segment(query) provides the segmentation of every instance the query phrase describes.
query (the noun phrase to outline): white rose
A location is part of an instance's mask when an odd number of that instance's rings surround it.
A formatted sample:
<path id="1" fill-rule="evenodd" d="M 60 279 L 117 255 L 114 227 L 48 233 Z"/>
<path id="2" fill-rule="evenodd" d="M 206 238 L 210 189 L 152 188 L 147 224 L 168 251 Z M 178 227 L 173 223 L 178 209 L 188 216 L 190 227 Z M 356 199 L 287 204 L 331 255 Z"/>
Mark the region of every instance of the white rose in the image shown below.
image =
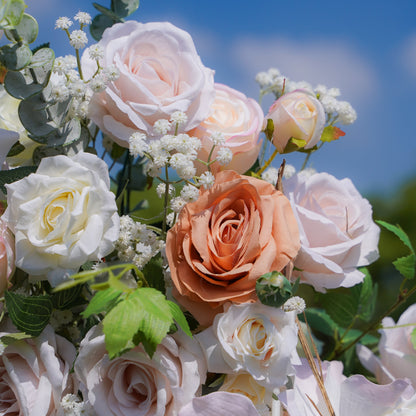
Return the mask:
<path id="1" fill-rule="evenodd" d="M 381 336 L 378 347 L 379 353 L 379 358 L 366 347 L 362 345 L 357 345 L 357 354 L 363 366 L 373 373 L 380 384 L 386 384 L 400 378 L 408 378 L 416 390 L 416 352 L 411 339 L 411 335 L 416 326 L 416 304 L 413 304 L 402 314 L 396 325 L 392 318 L 388 317 L 384 318 L 382 322 Z"/>
<path id="2" fill-rule="evenodd" d="M 96 413 L 101 416 L 145 416 L 172 416 L 177 415 L 179 410 L 194 398 L 205 378 L 206 372 L 205 364 L 201 358 L 202 353 L 196 341 L 182 333 L 177 332 L 172 336 L 166 336 L 158 346 L 152 360 L 141 345 L 125 353 L 121 356 L 110 360 L 106 352 L 104 338 L 100 327 L 93 327 L 81 343 L 80 351 L 75 364 L 75 372 L 83 385 L 84 399 L 88 398 Z"/>
<path id="3" fill-rule="evenodd" d="M 200 333 L 196 337 L 205 353 L 207 359 L 208 371 L 227 374 L 248 373 L 260 384 L 268 389 L 282 386 L 286 381 L 288 375 L 293 374 L 292 363 L 296 363 L 299 359 L 296 351 L 297 339 L 297 330 L 294 313 L 285 313 L 280 309 L 266 306 L 259 303 L 231 305 L 227 311 L 216 315 L 212 326 Z"/>
<path id="4" fill-rule="evenodd" d="M 204 67 L 197 53 L 191 35 L 167 22 L 140 23 L 133 21 L 114 25 L 105 31 L 99 44 L 104 48 L 104 57 L 101 63 L 102 67 L 116 66 L 120 74 L 118 79 L 109 83 L 105 91 L 93 96 L 90 107 L 90 117 L 100 128 L 122 146 L 128 147 L 128 139 L 134 131 L 139 131 L 152 136 L 152 126 L 158 119 L 169 119 L 173 112 L 180 111 L 187 113 L 188 122 L 180 127 L 185 131 L 192 129 L 205 119 L 215 95 L 213 80 L 213 71 Z M 96 62 L 90 59 L 87 50 L 82 56 L 82 68 L 87 78 L 91 77 L 97 70 Z"/>
<path id="5" fill-rule="evenodd" d="M 364 280 L 364 274 L 357 270 L 357 267 L 366 266 L 378 258 L 379 227 L 372 221 L 372 209 L 370 203 L 361 196 L 349 179 L 339 180 L 326 173 L 304 175 L 300 173 L 283 182 L 285 194 L 290 201 L 299 225 L 301 248 L 295 262 L 295 267 L 301 270 L 300 274 L 301 282 L 309 284 L 319 291 L 340 287 L 350 287 Z"/>
<path id="6" fill-rule="evenodd" d="M 114 194 L 108 189 L 110 185 L 107 164 L 93 154 L 80 153 L 71 158 L 61 155 L 43 159 L 35 173 L 7 186 L 7 197 L 8 205 L 3 218 L 15 235 L 16 245 L 16 265 L 31 275 L 41 277 L 47 274 L 52 286 L 60 283 L 64 277 L 65 271 L 75 271 L 86 262 L 100 259 L 112 251 L 119 234 L 119 218 Z"/>
<path id="7" fill-rule="evenodd" d="M 0 357 L 0 415 L 30 416 L 55 416 L 60 406 L 61 400 L 66 394 L 76 394 L 78 389 L 71 371 L 76 354 L 75 348 L 69 341 L 55 334 L 52 328 L 47 326 L 38 338 L 17 341 L 5 348 L 4 352 Z M 8 335 L 1 332 L 1 336 Z"/>

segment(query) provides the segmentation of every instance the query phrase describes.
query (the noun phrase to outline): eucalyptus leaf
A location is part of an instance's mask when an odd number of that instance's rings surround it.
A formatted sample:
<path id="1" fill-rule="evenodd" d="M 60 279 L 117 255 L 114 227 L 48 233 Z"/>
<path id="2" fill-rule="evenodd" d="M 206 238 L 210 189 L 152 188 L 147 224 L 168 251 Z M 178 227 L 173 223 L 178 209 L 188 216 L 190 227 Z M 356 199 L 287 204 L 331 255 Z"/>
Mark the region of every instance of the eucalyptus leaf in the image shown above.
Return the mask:
<path id="1" fill-rule="evenodd" d="M 110 27 L 114 24 L 114 20 L 107 16 L 103 14 L 99 14 L 94 17 L 90 26 L 90 32 L 92 37 L 97 41 L 99 41 L 102 37 L 103 32 L 109 27 Z"/>
<path id="2" fill-rule="evenodd" d="M 36 19 L 32 16 L 28 14 L 24 13 L 19 23 L 15 28 L 17 34 L 24 43 L 29 44 L 33 43 L 36 39 L 38 35 L 39 28 Z M 6 30 L 5 34 L 9 40 L 14 41 L 15 37 L 10 31 Z"/>
<path id="3" fill-rule="evenodd" d="M 138 9 L 139 5 L 139 0 L 112 0 L 112 9 L 117 16 L 122 17 L 126 17 L 130 15 Z"/>
<path id="4" fill-rule="evenodd" d="M 44 87 L 42 84 L 34 83 L 31 77 L 24 76 L 22 72 L 8 71 L 6 74 L 4 81 L 4 86 L 6 90 L 9 94 L 17 99 L 23 100 L 41 92 Z"/>
<path id="5" fill-rule="evenodd" d="M 32 57 L 32 53 L 29 47 L 25 44 L 16 44 L 12 45 L 5 45 L 0 48 L 0 62 L 9 70 L 14 71 L 18 71 L 22 69 L 27 66 L 30 62 Z"/>
<path id="6" fill-rule="evenodd" d="M 122 18 L 121 20 L 120 17 L 111 10 L 105 7 L 100 5 L 97 3 L 93 3 L 94 8 L 96 8 L 99 12 L 113 20 L 115 22 L 122 22 Z"/>
<path id="7" fill-rule="evenodd" d="M 19 24 L 22 18 L 24 11 L 26 7 L 24 0 L 6 0 L 5 3 L 4 9 L 2 9 L 2 13 L 0 16 L 1 20 L 6 20 L 7 24 L 3 24 L 6 22 L 1 22 L 0 29 L 11 29 Z"/>
<path id="8" fill-rule="evenodd" d="M 47 47 L 45 47 L 37 50 L 33 55 L 30 65 L 31 68 L 43 67 L 44 69 L 48 71 L 52 70 L 55 57 L 55 54 L 53 50 Z"/>

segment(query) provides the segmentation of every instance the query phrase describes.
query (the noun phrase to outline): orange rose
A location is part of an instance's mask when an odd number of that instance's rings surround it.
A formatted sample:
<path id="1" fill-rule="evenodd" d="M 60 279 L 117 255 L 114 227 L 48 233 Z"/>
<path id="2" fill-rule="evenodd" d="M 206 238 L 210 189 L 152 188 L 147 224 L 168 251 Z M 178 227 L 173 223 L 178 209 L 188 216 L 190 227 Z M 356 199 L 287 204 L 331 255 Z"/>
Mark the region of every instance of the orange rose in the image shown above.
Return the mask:
<path id="1" fill-rule="evenodd" d="M 212 188 L 201 193 L 197 201 L 188 204 L 183 208 L 175 225 L 168 233 L 166 251 L 174 286 L 173 291 L 175 298 L 193 314 L 202 325 L 210 325 L 215 314 L 223 311 L 223 304 L 229 301 L 237 303 L 252 302 L 256 300 L 255 287 L 256 280 L 265 273 L 272 271 L 281 271 L 296 255 L 300 247 L 298 227 L 289 202 L 283 194 L 267 182 L 251 177 L 239 175 L 233 171 L 222 171 L 217 174 L 215 183 Z"/>

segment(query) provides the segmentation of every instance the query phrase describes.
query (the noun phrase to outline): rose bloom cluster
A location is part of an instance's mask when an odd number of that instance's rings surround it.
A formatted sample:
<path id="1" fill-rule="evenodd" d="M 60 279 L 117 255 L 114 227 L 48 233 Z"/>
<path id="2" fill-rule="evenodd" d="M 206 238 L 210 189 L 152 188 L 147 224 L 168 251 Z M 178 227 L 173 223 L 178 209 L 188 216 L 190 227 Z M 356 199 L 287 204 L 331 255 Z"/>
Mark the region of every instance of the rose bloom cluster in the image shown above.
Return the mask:
<path id="1" fill-rule="evenodd" d="M 119 217 L 115 195 L 111 190 L 107 164 L 94 154 L 81 152 L 71 157 L 62 155 L 43 158 L 35 172 L 7 186 L 7 207 L 0 222 L 0 292 L 7 290 L 15 267 L 27 273 L 30 283 L 47 280 L 52 287 L 70 279 L 86 262 L 98 264 L 111 255 L 142 268 L 162 251 L 167 295 L 199 322 L 193 338 L 186 336 L 180 329 L 164 338 L 151 358 L 142 343 L 112 360 L 106 350 L 105 337 L 101 323 L 89 329 L 76 350 L 71 342 L 55 334 L 49 325 L 39 337 L 1 345 L 0 376 L 0 413 L 36 416 L 96 414 L 102 416 L 167 415 L 177 416 L 223 414 L 225 408 L 228 415 L 276 415 L 282 404 L 291 416 L 327 414 L 310 368 L 297 352 L 299 326 L 296 315 L 304 310 L 304 300 L 294 297 L 282 309 L 261 304 L 256 292 L 257 279 L 270 272 L 281 273 L 272 283 L 279 287 L 283 276 L 311 286 L 317 291 L 354 286 L 365 279 L 359 268 L 377 260 L 379 229 L 372 220 L 372 208 L 348 179 L 339 180 L 328 174 L 301 171 L 284 180 L 281 187 L 253 175 L 242 175 L 255 164 L 262 146 L 260 135 L 271 119 L 274 127 L 270 139 L 279 153 L 286 153 L 293 138 L 306 151 L 313 149 L 321 139 L 330 112 L 308 88 L 296 88 L 280 96 L 271 107 L 266 118 L 258 104 L 237 90 L 214 82 L 214 72 L 203 65 L 189 34 L 169 23 L 139 23 L 130 21 L 107 28 L 99 44 L 83 54 L 81 63 L 85 79 L 92 79 L 99 69 L 111 68 L 118 76 L 108 77 L 105 85 L 88 98 L 88 117 L 110 139 L 146 161 L 145 170 L 149 177 L 159 177 L 162 170 L 173 169 L 186 184 L 177 198 L 175 188 L 166 180 L 157 186 L 156 193 L 170 200 L 171 224 L 164 243 L 153 229 L 126 216 Z M 412 362 L 415 350 L 401 348 L 402 333 L 382 333 L 379 359 L 364 347 L 359 347 L 360 360 L 384 385 L 376 385 L 361 376 L 344 377 L 341 362 L 323 363 L 324 380 L 336 415 L 381 415 L 387 409 L 414 412 L 416 399 L 411 368 L 395 363 L 398 356 Z M 203 395 L 202 388 L 209 374 L 226 375 L 218 391 Z M 399 325 L 411 322 L 415 310 L 411 309 L 400 319 Z M 59 26 L 67 30 L 69 23 L 61 17 Z M 77 19 L 89 21 L 83 13 Z M 10 142 L 18 133 L 11 131 Z"/>

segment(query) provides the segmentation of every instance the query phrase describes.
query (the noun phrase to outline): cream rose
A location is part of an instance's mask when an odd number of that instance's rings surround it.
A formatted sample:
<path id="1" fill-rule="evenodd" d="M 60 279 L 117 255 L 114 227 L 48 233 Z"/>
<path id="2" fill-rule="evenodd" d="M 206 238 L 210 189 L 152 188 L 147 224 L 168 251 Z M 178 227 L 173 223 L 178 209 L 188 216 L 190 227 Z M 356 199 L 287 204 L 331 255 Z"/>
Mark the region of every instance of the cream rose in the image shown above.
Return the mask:
<path id="1" fill-rule="evenodd" d="M 15 257 L 14 246 L 15 244 L 14 237 L 11 232 L 8 228 L 6 223 L 0 218 L 0 296 L 2 296 L 4 292 L 9 286 L 9 279 L 12 275 L 15 269 Z"/>
<path id="2" fill-rule="evenodd" d="M 286 146 L 291 138 L 300 139 L 305 141 L 303 148 L 310 149 L 318 143 L 322 134 L 326 120 L 325 111 L 321 103 L 310 92 L 303 90 L 295 90 L 295 91 L 285 94 L 275 101 L 270 108 L 265 120 L 269 119 L 273 120 L 274 125 L 274 129 L 272 141 L 274 145 L 280 153 L 284 153 Z"/>
<path id="3" fill-rule="evenodd" d="M 197 137 L 202 141 L 202 146 L 198 154 L 198 158 L 206 162 L 211 151 L 213 143 L 210 137 L 213 133 L 221 132 L 224 136 L 225 141 L 224 145 L 216 147 L 212 155 L 211 161 L 217 157 L 219 147 L 225 147 L 231 150 L 233 155 L 232 161 L 223 167 L 217 161 L 211 165 L 211 171 L 214 172 L 225 169 L 233 170 L 238 173 L 242 174 L 249 170 L 256 160 L 260 150 L 261 144 L 259 137 L 262 127 L 264 115 L 262 109 L 255 100 L 248 98 L 240 92 L 225 85 L 219 84 L 215 84 L 216 95 L 209 116 L 195 129 L 188 133 Z M 198 175 L 207 170 L 205 165 L 198 164 Z"/>
<path id="4" fill-rule="evenodd" d="M 209 372 L 213 372 L 229 374 L 245 373 L 251 375 L 255 381 L 268 389 L 279 387 L 285 384 L 288 376 L 294 373 L 292 364 L 300 362 L 296 351 L 297 339 L 297 328 L 294 314 L 285 312 L 280 309 L 271 307 L 258 303 L 253 304 L 231 305 L 227 311 L 216 316 L 212 326 L 196 335 L 197 339 L 205 353 Z"/>
<path id="5" fill-rule="evenodd" d="M 412 304 L 401 316 L 396 324 L 391 317 L 384 318 L 382 322 L 381 337 L 378 347 L 379 353 L 379 358 L 366 347 L 362 345 L 357 345 L 357 354 L 363 366 L 373 373 L 380 384 L 386 384 L 400 378 L 408 378 L 416 390 L 416 351 L 411 340 L 411 335 L 416 327 L 416 304 Z"/>
<path id="6" fill-rule="evenodd" d="M 16 266 L 41 280 L 46 274 L 52 285 L 60 284 L 66 272 L 76 271 L 85 262 L 100 259 L 112 251 L 119 234 L 119 218 L 114 194 L 108 189 L 110 185 L 107 164 L 93 154 L 80 153 L 71 158 L 61 155 L 43 159 L 35 173 L 7 186 L 7 196 L 8 206 L 3 217 L 14 234 L 16 242 Z"/>
<path id="7" fill-rule="evenodd" d="M 100 128 L 122 146 L 128 147 L 128 139 L 132 133 L 138 131 L 153 135 L 152 126 L 158 119 L 169 119 L 173 112 L 182 111 L 187 114 L 188 122 L 180 127 L 185 131 L 190 130 L 206 118 L 215 94 L 213 82 L 213 71 L 203 66 L 190 35 L 186 32 L 167 22 L 141 24 L 132 20 L 124 23 L 114 25 L 105 31 L 99 44 L 104 48 L 104 57 L 101 63 L 102 67 L 116 66 L 120 74 L 118 79 L 110 82 L 104 92 L 96 94 L 92 99 L 90 106 L 90 117 Z M 89 57 L 87 49 L 82 58 L 82 67 L 85 75 L 88 79 L 96 72 L 97 64 Z"/>
<path id="8" fill-rule="evenodd" d="M 373 222 L 371 204 L 361 196 L 349 179 L 339 180 L 326 173 L 318 173 L 311 176 L 300 173 L 283 182 L 285 195 L 289 198 L 297 219 L 300 232 L 301 248 L 295 262 L 295 267 L 301 270 L 299 274 L 302 282 L 312 285 L 318 291 L 340 287 L 350 287 L 362 281 L 365 275 L 356 268 L 373 263 L 378 257 L 379 227 Z"/>
<path id="9" fill-rule="evenodd" d="M 152 360 L 141 345 L 125 353 L 120 357 L 110 360 L 106 352 L 104 338 L 101 330 L 98 326 L 91 329 L 81 343 L 80 350 L 75 365 L 75 372 L 82 383 L 81 389 L 84 393 L 84 399 L 88 398 L 96 413 L 101 416 L 166 416 L 172 416 L 177 415 L 179 410 L 191 400 L 199 390 L 201 385 L 205 381 L 206 369 L 205 364 L 201 358 L 202 353 L 196 341 L 182 333 L 177 332 L 172 336 L 166 336 L 158 346 Z"/>
<path id="10" fill-rule="evenodd" d="M 71 371 L 76 354 L 75 348 L 69 341 L 55 334 L 52 328 L 47 326 L 38 338 L 17 341 L 5 348 L 4 352 L 0 357 L 0 414 L 5 415 L 28 416 L 57 416 L 60 407 L 61 399 L 67 394 L 76 394 L 78 390 L 76 381 Z M 1 332 L 0 336 L 8 335 Z"/>

